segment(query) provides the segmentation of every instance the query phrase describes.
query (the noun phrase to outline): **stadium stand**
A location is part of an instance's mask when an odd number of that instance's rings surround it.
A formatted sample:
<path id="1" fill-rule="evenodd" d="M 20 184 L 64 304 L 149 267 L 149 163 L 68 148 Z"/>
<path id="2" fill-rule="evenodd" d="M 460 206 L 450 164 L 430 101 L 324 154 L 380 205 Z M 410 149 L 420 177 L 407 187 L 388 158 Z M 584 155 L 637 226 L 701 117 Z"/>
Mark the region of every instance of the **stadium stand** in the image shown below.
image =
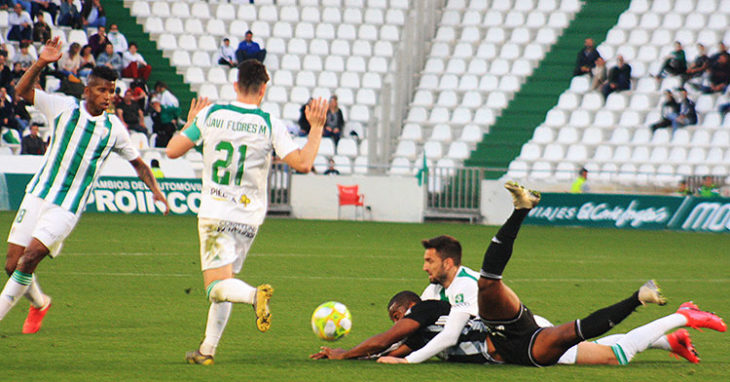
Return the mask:
<path id="1" fill-rule="evenodd" d="M 272 77 L 262 108 L 293 125 L 299 119 L 299 108 L 311 97 L 326 97 L 337 95 L 347 121 L 346 132 L 355 129 L 361 136 L 373 116 L 383 78 L 391 69 L 390 63 L 404 23 L 408 2 L 399 0 L 373 1 L 352 0 L 336 1 L 278 1 L 274 4 L 229 3 L 225 1 L 195 2 L 173 2 L 137 0 L 125 2 L 137 20 L 151 36 L 165 57 L 171 59 L 177 70 L 198 94 L 217 100 L 234 100 L 236 95 L 230 83 L 235 77 L 236 70 L 217 65 L 217 51 L 223 37 L 229 37 L 232 46 L 237 46 L 246 31 L 252 30 L 255 41 L 268 51 L 265 61 Z M 342 173 L 352 173 L 352 159 L 358 164 L 367 163 L 362 152 L 354 155 L 351 150 L 347 156 L 334 156 L 337 169 Z M 336 153 L 325 142 L 320 150 L 320 156 L 332 156 Z"/>
<path id="2" fill-rule="evenodd" d="M 616 182 L 631 185 L 653 184 L 674 185 L 683 177 L 708 175 L 727 176 L 730 156 L 727 131 L 721 130 L 728 125 L 717 110 L 719 105 L 726 102 L 726 97 L 717 93 L 703 94 L 688 86 L 689 98 L 697 102 L 698 124 L 678 129 L 672 136 L 672 128 L 659 130 L 652 135 L 649 125 L 660 119 L 659 113 L 662 102 L 661 90 L 674 90 L 682 84 L 678 77 L 666 77 L 660 82 L 650 76 L 659 72 L 663 59 L 671 52 L 673 40 L 679 41 L 684 45 L 688 62 L 695 58 L 697 42 L 710 48 L 709 54 L 715 53 L 714 48 L 725 36 L 726 23 L 721 28 L 718 19 L 727 19 L 729 11 L 716 1 L 698 1 L 695 7 L 691 1 L 653 2 L 634 0 L 609 32 L 605 42 L 598 46 L 599 53 L 611 64 L 620 53 L 633 67 L 633 90 L 611 94 L 604 104 L 598 92 L 589 91 L 587 75 L 573 78 L 569 89 L 563 92 L 557 105 L 550 110 L 528 143 L 524 145 L 518 158 L 510 164 L 508 176 L 516 178 L 539 177 L 558 179 L 574 178 L 576 169 L 585 167 L 605 183 Z M 698 30 L 699 25 L 707 25 L 706 29 Z"/>

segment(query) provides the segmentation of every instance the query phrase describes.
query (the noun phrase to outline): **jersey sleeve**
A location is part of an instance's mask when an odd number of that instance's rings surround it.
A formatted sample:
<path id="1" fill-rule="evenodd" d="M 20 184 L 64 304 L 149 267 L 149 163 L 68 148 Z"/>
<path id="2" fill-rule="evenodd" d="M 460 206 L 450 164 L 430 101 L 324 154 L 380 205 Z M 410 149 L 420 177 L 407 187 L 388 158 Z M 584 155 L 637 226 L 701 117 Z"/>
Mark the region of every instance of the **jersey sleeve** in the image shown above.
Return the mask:
<path id="1" fill-rule="evenodd" d="M 210 110 L 210 106 L 207 106 L 196 114 L 195 118 L 189 127 L 181 133 L 189 139 L 197 146 L 201 145 L 203 140 L 203 133 L 205 124 L 205 120 Z"/>
<path id="2" fill-rule="evenodd" d="M 47 93 L 41 90 L 35 89 L 34 92 L 34 107 L 38 109 L 41 113 L 45 115 L 49 123 L 52 123 L 59 114 L 65 110 L 76 107 L 76 103 L 72 100 L 64 96 L 56 95 Z"/>
<path id="3" fill-rule="evenodd" d="M 134 146 L 131 141 L 129 134 L 127 130 L 116 116 L 110 115 L 110 119 L 112 124 L 112 132 L 117 136 L 112 150 L 126 160 L 131 161 L 141 156 L 140 153 Z"/>
<path id="4" fill-rule="evenodd" d="M 452 311 L 456 311 L 468 313 L 473 316 L 478 315 L 478 283 L 470 278 L 458 278 L 454 280 L 454 286 L 456 287 L 452 296 L 450 296 L 450 302 L 452 305 Z"/>
<path id="5" fill-rule="evenodd" d="M 429 284 L 425 289 L 420 297 L 421 297 L 422 300 L 439 300 L 439 298 L 437 290 L 437 284 Z"/>
<path id="6" fill-rule="evenodd" d="M 276 118 L 271 118 L 272 128 L 272 143 L 277 156 L 281 158 L 284 158 L 292 152 L 300 148 L 293 140 L 289 134 L 285 124 L 280 120 Z"/>
<path id="7" fill-rule="evenodd" d="M 439 305 L 441 301 L 431 300 L 426 300 L 416 304 L 410 309 L 410 313 L 404 316 L 404 318 L 412 319 L 419 323 L 420 327 L 424 327 L 435 323 L 442 314 L 443 313 Z"/>

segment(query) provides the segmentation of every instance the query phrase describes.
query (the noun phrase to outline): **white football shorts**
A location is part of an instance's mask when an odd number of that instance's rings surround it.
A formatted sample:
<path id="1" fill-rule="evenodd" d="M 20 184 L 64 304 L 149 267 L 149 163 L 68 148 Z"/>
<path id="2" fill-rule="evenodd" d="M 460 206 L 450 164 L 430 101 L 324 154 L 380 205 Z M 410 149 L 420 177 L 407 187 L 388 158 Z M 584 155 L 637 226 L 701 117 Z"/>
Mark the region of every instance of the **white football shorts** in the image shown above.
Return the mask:
<path id="1" fill-rule="evenodd" d="M 247 224 L 207 218 L 198 218 L 198 225 L 200 242 L 201 268 L 204 271 L 208 269 L 216 269 L 227 265 L 232 264 L 234 274 L 239 273 L 242 268 L 243 264 L 257 234 L 258 226 L 252 226 Z"/>
<path id="2" fill-rule="evenodd" d="M 26 193 L 11 227 L 7 242 L 25 247 L 30 244 L 34 237 L 49 249 L 49 255 L 54 258 L 60 253 L 64 240 L 73 230 L 78 220 L 78 216 L 59 206 L 31 194 Z"/>

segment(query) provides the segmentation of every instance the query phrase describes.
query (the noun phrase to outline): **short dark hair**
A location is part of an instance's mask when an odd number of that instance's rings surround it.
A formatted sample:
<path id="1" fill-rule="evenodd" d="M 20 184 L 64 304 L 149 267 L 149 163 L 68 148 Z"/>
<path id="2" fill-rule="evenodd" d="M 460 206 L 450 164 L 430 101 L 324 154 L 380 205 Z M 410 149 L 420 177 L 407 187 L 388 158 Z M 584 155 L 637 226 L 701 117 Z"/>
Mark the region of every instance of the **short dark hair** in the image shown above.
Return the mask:
<path id="1" fill-rule="evenodd" d="M 168 88 L 165 82 L 161 81 L 157 81 L 154 86 L 154 89 L 157 89 L 158 87 L 162 87 L 166 89 Z"/>
<path id="2" fill-rule="evenodd" d="M 405 290 L 400 292 L 393 296 L 389 302 L 387 307 L 390 312 L 397 308 L 404 307 L 411 303 L 417 303 L 422 301 L 418 294 L 408 290 Z"/>
<path id="3" fill-rule="evenodd" d="M 268 82 L 270 78 L 264 65 L 260 62 L 254 59 L 249 59 L 242 62 L 237 66 L 239 70 L 237 84 L 240 92 L 242 93 L 249 94 L 258 92 L 261 88 L 261 86 Z"/>
<path id="4" fill-rule="evenodd" d="M 250 30 L 249 30 L 245 32 L 245 35 L 250 35 L 248 34 L 253 35 L 252 31 Z"/>
<path id="5" fill-rule="evenodd" d="M 226 41 L 230 41 L 229 38 L 224 38 L 223 41 L 226 42 Z"/>
<path id="6" fill-rule="evenodd" d="M 425 249 L 435 249 L 441 259 L 451 258 L 453 261 L 455 266 L 459 266 L 461 264 L 462 248 L 458 240 L 453 237 L 446 235 L 442 235 L 429 239 L 424 239 L 421 243 Z"/>
<path id="7" fill-rule="evenodd" d="M 150 163 L 151 163 L 151 167 L 158 168 L 160 165 L 158 160 L 156 159 L 152 159 Z"/>
<path id="8" fill-rule="evenodd" d="M 136 42 L 131 42 L 128 44 L 128 48 L 129 48 L 133 46 L 136 48 L 138 48 L 138 46 Z"/>
<path id="9" fill-rule="evenodd" d="M 113 69 L 106 66 L 95 66 L 89 76 L 90 81 L 92 77 L 98 78 L 112 82 L 117 80 L 117 72 Z"/>

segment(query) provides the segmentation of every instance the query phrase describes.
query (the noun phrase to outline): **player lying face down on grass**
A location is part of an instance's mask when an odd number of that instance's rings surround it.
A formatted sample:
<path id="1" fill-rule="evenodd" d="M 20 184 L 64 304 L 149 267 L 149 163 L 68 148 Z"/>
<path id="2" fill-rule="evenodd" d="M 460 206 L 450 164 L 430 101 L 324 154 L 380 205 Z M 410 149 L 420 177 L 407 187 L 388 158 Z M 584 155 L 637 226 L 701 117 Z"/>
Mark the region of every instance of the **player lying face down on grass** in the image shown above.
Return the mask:
<path id="1" fill-rule="evenodd" d="M 400 358 L 420 349 L 443 330 L 451 307 L 448 302 L 437 300 L 421 300 L 418 295 L 410 291 L 403 291 L 396 294 L 388 303 L 388 314 L 394 325 L 387 331 L 373 336 L 349 350 L 324 347 L 309 357 L 315 359 L 375 359 L 382 360 L 390 358 L 405 359 Z M 610 335 L 593 342 L 584 341 L 570 348 L 559 360 L 558 364 L 617 365 L 625 365 L 638 353 L 648 349 L 661 349 L 682 357 L 693 363 L 699 363 L 699 358 L 692 344 L 688 331 L 683 328 L 665 336 L 665 332 L 687 324 L 687 319 L 682 313 L 674 313 L 634 329 L 625 334 Z M 437 355 L 439 359 L 451 362 L 493 364 L 505 363 L 494 350 L 494 346 L 489 336 L 489 330 L 480 319 L 474 318 L 467 323 L 461 333 L 457 344 L 448 348 Z M 725 330 L 720 318 L 715 316 L 702 326 L 719 330 Z M 696 309 L 691 303 L 685 303 L 679 310 Z M 552 326 L 545 318 L 535 316 L 546 327 Z"/>
<path id="2" fill-rule="evenodd" d="M 594 312 L 582 319 L 557 326 L 542 327 L 537 323 L 533 314 L 520 300 L 514 292 L 502 282 L 502 274 L 512 253 L 514 243 L 523 221 L 531 209 L 540 202 L 540 193 L 525 188 L 514 182 L 506 182 L 505 187 L 512 195 L 515 210 L 490 242 L 485 254 L 478 284 L 478 300 L 479 316 L 487 328 L 490 341 L 495 349 L 489 353 L 495 361 L 538 367 L 556 364 L 574 346 L 588 339 L 595 338 L 607 332 L 633 312 L 639 306 L 649 303 L 666 304 L 665 300 L 652 279 L 626 299 Z M 693 303 L 684 303 L 667 325 L 687 325 L 693 327 L 708 327 L 721 331 L 725 331 L 725 325 L 720 318 L 711 313 L 701 311 Z M 621 352 L 620 361 L 628 362 L 637 349 L 636 342 L 627 341 L 617 343 L 616 352 Z M 379 362 L 392 363 L 407 363 L 411 360 L 392 356 L 380 358 Z"/>

